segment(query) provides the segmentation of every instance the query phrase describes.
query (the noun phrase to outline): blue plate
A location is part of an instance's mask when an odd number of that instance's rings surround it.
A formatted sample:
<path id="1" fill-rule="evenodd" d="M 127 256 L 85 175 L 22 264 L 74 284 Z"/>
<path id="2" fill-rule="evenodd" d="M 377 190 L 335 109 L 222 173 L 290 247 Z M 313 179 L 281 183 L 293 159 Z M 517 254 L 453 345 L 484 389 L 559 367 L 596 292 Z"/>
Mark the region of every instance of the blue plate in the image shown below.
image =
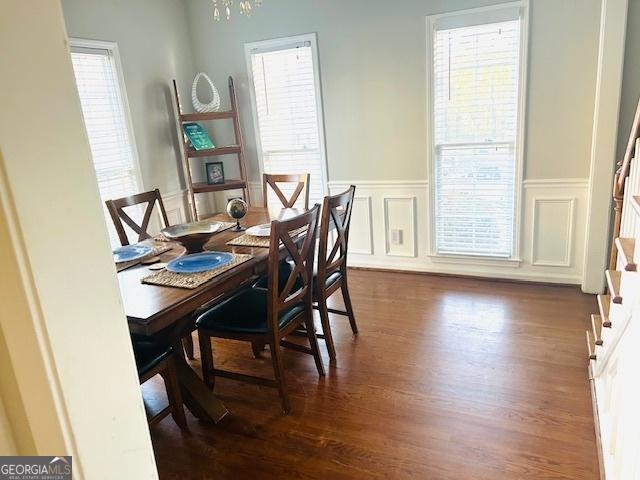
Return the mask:
<path id="1" fill-rule="evenodd" d="M 168 263 L 166 269 L 171 272 L 180 273 L 195 273 L 207 271 L 230 263 L 234 258 L 232 254 L 224 252 L 201 252 L 203 253 L 192 254 L 177 258 Z"/>
<path id="2" fill-rule="evenodd" d="M 153 250 L 151 246 L 138 244 L 136 245 L 131 245 L 123 246 L 113 250 L 113 257 L 115 262 L 118 263 L 136 260 L 144 257 L 150 254 Z"/>

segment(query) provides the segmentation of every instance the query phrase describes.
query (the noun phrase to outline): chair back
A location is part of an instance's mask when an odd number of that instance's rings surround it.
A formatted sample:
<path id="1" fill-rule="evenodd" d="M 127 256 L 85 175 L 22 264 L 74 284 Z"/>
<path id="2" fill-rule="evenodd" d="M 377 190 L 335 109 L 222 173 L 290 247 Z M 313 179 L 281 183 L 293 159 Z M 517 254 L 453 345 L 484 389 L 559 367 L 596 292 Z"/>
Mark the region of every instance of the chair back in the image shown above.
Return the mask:
<path id="1" fill-rule="evenodd" d="M 305 210 L 309 209 L 309 194 L 310 174 L 263 174 L 263 187 L 264 207 L 268 208 L 268 186 L 272 189 L 282 204 L 283 208 L 293 208 L 300 195 L 304 193 L 303 201 Z M 294 189 L 289 198 L 283 192 L 278 184 L 281 183 L 294 184 Z"/>
<path id="2" fill-rule="evenodd" d="M 333 196 L 326 196 L 323 203 L 322 216 L 320 224 L 317 281 L 318 289 L 322 291 L 325 287 L 325 281 L 329 275 L 339 270 L 344 275 L 346 274 L 349 228 L 356 187 L 352 185 L 347 191 Z"/>
<path id="3" fill-rule="evenodd" d="M 279 329 L 278 318 L 281 311 L 292 307 L 302 302 L 307 313 L 311 315 L 313 270 L 320 204 L 316 204 L 313 208 L 298 216 L 282 221 L 274 220 L 271 224 L 268 266 L 268 327 L 277 334 Z M 283 245 L 292 267 L 290 273 L 280 269 L 280 245 Z M 278 276 L 288 274 L 287 279 Z M 300 233 L 305 229 L 307 233 Z"/>
<path id="4" fill-rule="evenodd" d="M 147 232 L 149 223 L 154 206 L 157 202 L 164 224 L 164 228 L 170 226 L 161 196 L 160 191 L 157 189 L 150 191 L 130 196 L 112 200 L 107 200 L 105 203 L 113 222 L 121 244 L 122 246 L 129 245 L 129 241 L 126 232 L 124 228 L 124 224 L 130 227 L 138 236 L 138 242 L 152 237 Z M 124 208 L 137 205 L 146 204 L 141 224 L 137 224 L 124 210 Z"/>

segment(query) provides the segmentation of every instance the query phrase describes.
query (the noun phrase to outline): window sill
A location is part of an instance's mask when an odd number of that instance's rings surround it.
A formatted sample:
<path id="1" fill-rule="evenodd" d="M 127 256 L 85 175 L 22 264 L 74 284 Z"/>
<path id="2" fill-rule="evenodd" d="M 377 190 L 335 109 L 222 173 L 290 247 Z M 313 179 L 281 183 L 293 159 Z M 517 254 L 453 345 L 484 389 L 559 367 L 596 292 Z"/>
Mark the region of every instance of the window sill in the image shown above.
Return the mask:
<path id="1" fill-rule="evenodd" d="M 430 260 L 434 263 L 441 263 L 488 266 L 495 266 L 517 268 L 521 265 L 522 260 L 517 258 L 482 257 L 478 256 L 456 255 L 433 254 L 429 254 Z"/>

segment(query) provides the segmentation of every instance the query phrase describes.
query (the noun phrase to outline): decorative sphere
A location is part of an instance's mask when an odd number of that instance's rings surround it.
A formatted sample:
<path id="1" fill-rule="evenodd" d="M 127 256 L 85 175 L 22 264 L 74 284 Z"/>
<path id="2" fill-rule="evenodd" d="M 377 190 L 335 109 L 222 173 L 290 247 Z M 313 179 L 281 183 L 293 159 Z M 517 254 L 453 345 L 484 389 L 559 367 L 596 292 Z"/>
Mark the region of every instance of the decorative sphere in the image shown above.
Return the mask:
<path id="1" fill-rule="evenodd" d="M 239 198 L 237 199 L 233 199 L 228 202 L 227 207 L 227 212 L 229 216 L 237 220 L 241 219 L 246 215 L 248 207 L 246 202 Z"/>

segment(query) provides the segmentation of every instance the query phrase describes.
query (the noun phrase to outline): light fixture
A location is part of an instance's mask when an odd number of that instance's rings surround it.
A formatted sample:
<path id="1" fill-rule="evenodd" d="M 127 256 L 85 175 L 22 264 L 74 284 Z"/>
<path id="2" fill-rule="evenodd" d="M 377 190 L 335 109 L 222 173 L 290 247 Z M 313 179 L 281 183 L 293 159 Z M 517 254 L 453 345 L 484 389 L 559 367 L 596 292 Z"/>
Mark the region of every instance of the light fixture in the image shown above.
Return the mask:
<path id="1" fill-rule="evenodd" d="M 212 0 L 213 4 L 213 17 L 215 21 L 220 21 L 221 17 L 221 9 L 227 20 L 231 19 L 231 11 L 233 4 L 233 0 Z M 259 8 L 262 4 L 262 0 L 240 0 L 239 7 L 240 14 L 250 16 L 254 6 Z"/>

